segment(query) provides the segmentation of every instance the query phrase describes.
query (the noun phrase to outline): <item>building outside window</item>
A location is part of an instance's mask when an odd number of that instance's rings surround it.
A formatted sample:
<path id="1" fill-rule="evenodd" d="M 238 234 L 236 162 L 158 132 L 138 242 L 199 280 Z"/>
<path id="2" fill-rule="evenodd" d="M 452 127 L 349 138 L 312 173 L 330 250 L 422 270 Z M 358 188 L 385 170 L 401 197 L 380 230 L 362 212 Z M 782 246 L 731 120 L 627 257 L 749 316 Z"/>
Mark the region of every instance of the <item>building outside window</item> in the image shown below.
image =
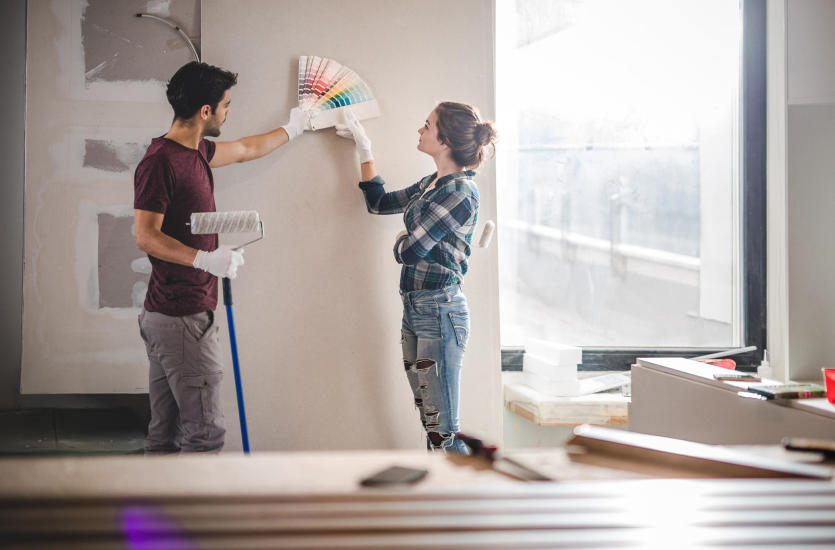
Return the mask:
<path id="1" fill-rule="evenodd" d="M 531 337 L 591 348 L 727 348 L 745 345 L 744 210 L 742 145 L 743 5 L 726 0 L 518 0 L 497 3 L 497 119 L 501 133 L 498 187 L 501 330 L 503 347 L 523 346 Z"/>

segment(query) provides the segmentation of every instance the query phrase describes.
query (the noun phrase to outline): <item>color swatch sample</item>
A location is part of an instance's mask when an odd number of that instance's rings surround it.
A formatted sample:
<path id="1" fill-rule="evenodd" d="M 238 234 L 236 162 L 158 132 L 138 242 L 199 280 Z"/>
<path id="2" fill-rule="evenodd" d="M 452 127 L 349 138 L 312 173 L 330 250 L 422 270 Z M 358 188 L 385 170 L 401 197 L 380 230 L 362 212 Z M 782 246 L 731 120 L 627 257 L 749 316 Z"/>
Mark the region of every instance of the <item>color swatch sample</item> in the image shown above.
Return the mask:
<path id="1" fill-rule="evenodd" d="M 299 56 L 298 85 L 299 106 L 307 116 L 307 129 L 315 130 L 330 127 L 342 121 L 342 108 L 349 107 L 359 120 L 380 116 L 379 106 L 369 87 L 354 71 L 334 60 L 316 56 Z"/>

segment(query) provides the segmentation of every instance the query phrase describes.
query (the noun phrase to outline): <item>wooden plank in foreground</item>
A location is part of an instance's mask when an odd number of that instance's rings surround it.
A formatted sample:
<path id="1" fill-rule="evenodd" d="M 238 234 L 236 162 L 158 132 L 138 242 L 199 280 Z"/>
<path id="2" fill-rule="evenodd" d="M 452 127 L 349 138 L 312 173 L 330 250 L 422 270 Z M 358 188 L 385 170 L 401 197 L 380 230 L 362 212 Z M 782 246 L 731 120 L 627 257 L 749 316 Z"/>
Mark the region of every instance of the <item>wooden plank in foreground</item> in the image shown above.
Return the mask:
<path id="1" fill-rule="evenodd" d="M 608 461 L 614 466 L 627 468 L 628 462 L 633 461 L 652 468 L 680 470 L 685 477 L 722 477 L 741 478 L 758 477 L 832 479 L 832 468 L 760 456 L 728 448 L 672 438 L 585 425 L 574 429 L 574 435 L 567 441 L 566 446 L 580 447 L 586 453 L 600 458 L 599 464 L 604 464 Z"/>

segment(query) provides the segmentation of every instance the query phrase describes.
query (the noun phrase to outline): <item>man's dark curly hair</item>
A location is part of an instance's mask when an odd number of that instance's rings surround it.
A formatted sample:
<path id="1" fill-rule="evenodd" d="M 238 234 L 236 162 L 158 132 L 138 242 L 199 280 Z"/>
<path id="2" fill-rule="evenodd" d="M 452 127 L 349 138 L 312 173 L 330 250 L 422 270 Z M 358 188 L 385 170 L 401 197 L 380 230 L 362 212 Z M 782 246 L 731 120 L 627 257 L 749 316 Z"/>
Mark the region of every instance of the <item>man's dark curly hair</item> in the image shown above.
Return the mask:
<path id="1" fill-rule="evenodd" d="M 175 113 L 175 119 L 186 120 L 190 118 L 199 111 L 202 106 L 209 105 L 214 113 L 225 92 L 237 83 L 237 74 L 206 63 L 193 61 L 181 67 L 172 77 L 168 84 L 166 96 Z"/>

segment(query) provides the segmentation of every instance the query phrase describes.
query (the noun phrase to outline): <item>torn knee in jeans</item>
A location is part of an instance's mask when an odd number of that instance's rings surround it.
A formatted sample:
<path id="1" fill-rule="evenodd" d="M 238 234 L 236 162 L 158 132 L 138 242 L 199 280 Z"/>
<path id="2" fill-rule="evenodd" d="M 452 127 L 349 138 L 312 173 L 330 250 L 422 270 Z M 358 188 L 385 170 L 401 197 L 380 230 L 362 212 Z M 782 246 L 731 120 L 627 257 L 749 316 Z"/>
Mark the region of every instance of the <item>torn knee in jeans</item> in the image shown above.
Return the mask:
<path id="1" fill-rule="evenodd" d="M 436 361 L 429 359 L 419 359 L 416 361 L 403 360 L 404 367 L 406 371 L 423 372 L 427 372 L 433 367 L 437 365 Z"/>
<path id="2" fill-rule="evenodd" d="M 429 359 L 419 359 L 416 363 L 416 370 L 425 372 L 427 371 L 437 364 L 435 360 Z"/>
<path id="3" fill-rule="evenodd" d="M 440 414 L 436 407 L 427 406 L 424 412 L 425 421 L 424 422 L 424 426 L 427 432 L 427 433 L 435 431 L 439 425 L 438 419 Z"/>
<path id="4" fill-rule="evenodd" d="M 424 425 L 430 444 L 433 449 L 443 449 L 451 446 L 454 434 L 450 433 L 442 433 L 438 431 L 440 424 L 439 422 L 440 412 L 437 407 L 430 405 L 426 405 L 424 413 Z"/>
<path id="5" fill-rule="evenodd" d="M 430 441 L 432 447 L 436 449 L 440 449 L 448 447 L 451 445 L 454 438 L 454 434 L 450 433 L 443 434 L 435 431 L 427 431 L 427 435 Z"/>

